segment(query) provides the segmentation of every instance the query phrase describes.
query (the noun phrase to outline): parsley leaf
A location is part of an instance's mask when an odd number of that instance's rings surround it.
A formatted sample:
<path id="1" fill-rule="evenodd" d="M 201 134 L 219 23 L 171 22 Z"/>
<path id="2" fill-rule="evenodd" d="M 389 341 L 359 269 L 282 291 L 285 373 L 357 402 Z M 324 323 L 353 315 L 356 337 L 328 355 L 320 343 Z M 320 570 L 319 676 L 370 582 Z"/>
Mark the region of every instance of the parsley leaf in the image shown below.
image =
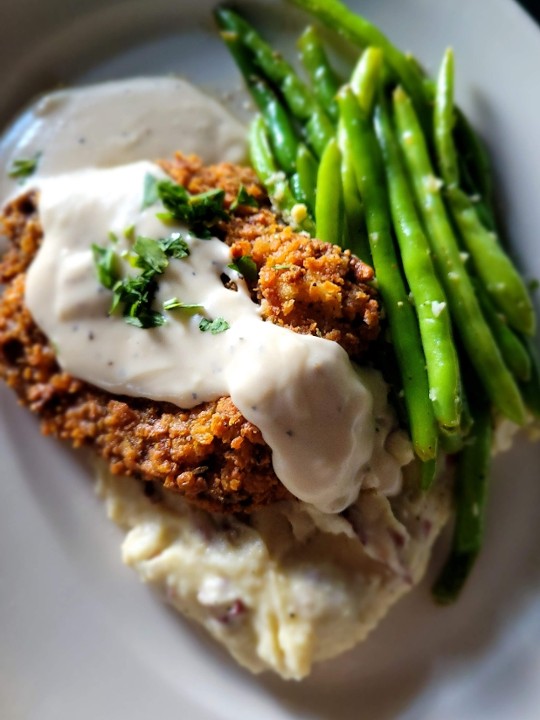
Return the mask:
<path id="1" fill-rule="evenodd" d="M 185 222 L 193 233 L 201 237 L 207 238 L 212 236 L 211 229 L 220 220 L 226 220 L 229 216 L 224 208 L 225 192 L 220 189 L 214 189 L 201 193 L 192 195 L 182 186 L 170 180 L 159 180 L 147 172 L 144 182 L 142 210 L 161 201 L 167 211 L 157 213 L 157 217 L 166 223 L 174 220 Z M 242 202 L 251 204 L 254 199 L 244 189 L 244 193 L 239 192 Z"/>
<path id="2" fill-rule="evenodd" d="M 134 244 L 133 249 L 137 256 L 134 262 L 135 267 L 158 274 L 162 274 L 170 262 L 165 252 L 160 246 L 159 242 L 153 239 L 142 236 L 138 236 Z"/>
<path id="3" fill-rule="evenodd" d="M 158 180 L 154 176 L 147 172 L 144 179 L 143 198 L 141 209 L 144 209 L 157 203 L 159 199 L 158 190 Z"/>
<path id="4" fill-rule="evenodd" d="M 110 248 L 104 248 L 96 245 L 92 246 L 98 279 L 102 285 L 113 292 L 110 314 L 121 308 L 125 322 L 138 328 L 150 328 L 163 325 L 167 320 L 161 313 L 151 309 L 158 287 L 156 278 L 163 273 L 169 264 L 169 258 L 183 259 L 189 255 L 189 246 L 179 233 L 172 233 L 169 237 L 156 240 L 142 236 L 137 236 L 133 248 L 133 253 L 127 255 L 132 266 L 143 271 L 134 277 L 121 278 L 118 269 L 118 255 Z M 204 310 L 201 306 L 183 304 L 175 298 L 164 303 L 164 309 L 181 308 L 196 310 Z M 109 238 L 114 241 L 110 233 Z"/>
<path id="5" fill-rule="evenodd" d="M 163 309 L 169 311 L 179 309 L 189 311 L 193 313 L 205 311 L 203 305 L 184 303 L 175 297 L 168 300 L 163 303 Z"/>
<path id="6" fill-rule="evenodd" d="M 225 192 L 219 189 L 214 189 L 198 194 L 192 195 L 183 187 L 169 180 L 164 180 L 157 183 L 157 194 L 168 213 L 159 213 L 159 218 L 165 221 L 172 219 L 187 223 L 190 230 L 199 237 L 207 238 L 212 236 L 211 228 L 215 226 L 219 220 L 228 219 L 228 215 L 224 208 Z"/>
<path id="7" fill-rule="evenodd" d="M 158 240 L 158 243 L 161 249 L 165 252 L 168 257 L 172 257 L 178 259 L 182 259 L 190 255 L 190 251 L 187 242 L 182 237 L 180 233 L 173 233 L 166 238 Z"/>
<path id="8" fill-rule="evenodd" d="M 124 316 L 124 321 L 128 324 L 143 329 L 148 329 L 161 326 L 166 323 L 166 318 L 160 313 L 152 310 L 148 311 L 145 310 L 136 316 Z"/>
<path id="9" fill-rule="evenodd" d="M 236 198 L 230 206 L 231 212 L 234 212 L 239 206 L 243 206 L 258 207 L 259 205 L 257 199 L 253 196 L 249 194 L 245 186 L 242 183 L 239 188 L 238 193 Z"/>
<path id="10" fill-rule="evenodd" d="M 257 267 L 251 256 L 245 255 L 239 257 L 227 266 L 234 270 L 235 270 L 247 280 L 256 281 L 257 277 Z"/>
<path id="11" fill-rule="evenodd" d="M 101 247 L 95 244 L 91 244 L 97 277 L 101 285 L 108 289 L 112 289 L 119 277 L 118 268 L 118 255 L 110 248 Z"/>
<path id="12" fill-rule="evenodd" d="M 124 278 L 117 281 L 112 289 L 113 291 L 113 298 L 110 310 L 110 313 L 114 312 L 120 305 L 124 306 L 124 316 L 136 316 L 140 310 L 146 306 L 149 306 L 155 294 L 157 288 L 157 284 L 152 276 L 148 276 L 143 273 L 137 276 Z"/>
<path id="13" fill-rule="evenodd" d="M 156 189 L 157 196 L 174 219 L 187 222 L 191 220 L 189 200 L 190 196 L 187 190 L 182 186 L 169 180 L 163 180 L 156 183 Z"/>
<path id="14" fill-rule="evenodd" d="M 215 335 L 221 333 L 229 329 L 230 327 L 229 323 L 224 319 L 219 317 L 211 321 L 206 318 L 202 318 L 199 324 L 199 328 L 203 333 L 208 331 Z"/>
<path id="15" fill-rule="evenodd" d="M 22 158 L 14 160 L 8 173 L 9 177 L 23 180 L 32 175 L 37 169 L 41 155 L 39 151 L 31 158 Z"/>
<path id="16" fill-rule="evenodd" d="M 152 305 L 157 289 L 157 283 L 152 273 L 143 273 L 135 277 L 127 278 L 118 281 L 113 288 L 113 299 L 110 310 L 110 315 L 120 306 L 122 306 L 122 314 L 126 323 L 138 327 L 146 329 L 163 325 L 166 320 L 162 314 L 153 310 Z"/>
<path id="17" fill-rule="evenodd" d="M 219 189 L 214 189 L 195 195 L 190 195 L 190 202 L 193 221 L 214 222 L 220 219 L 228 219 L 228 215 L 224 208 L 225 191 Z"/>

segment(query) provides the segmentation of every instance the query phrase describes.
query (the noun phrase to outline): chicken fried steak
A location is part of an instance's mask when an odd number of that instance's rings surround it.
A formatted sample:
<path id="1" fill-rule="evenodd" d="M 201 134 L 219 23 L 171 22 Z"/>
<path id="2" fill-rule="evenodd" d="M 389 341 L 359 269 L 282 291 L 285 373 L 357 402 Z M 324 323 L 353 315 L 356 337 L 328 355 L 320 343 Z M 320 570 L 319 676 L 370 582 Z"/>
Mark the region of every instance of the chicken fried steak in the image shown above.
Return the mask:
<path id="1" fill-rule="evenodd" d="M 37 195 L 31 192 L 18 197 L 5 208 L 1 223 L 11 245 L 0 264 L 0 281 L 7 285 L 0 302 L 0 376 L 15 390 L 22 404 L 27 406 L 41 418 L 42 431 L 68 441 L 75 447 L 90 446 L 107 461 L 114 473 L 162 483 L 165 488 L 177 491 L 204 509 L 220 512 L 246 512 L 289 496 L 273 471 L 271 453 L 258 428 L 245 419 L 227 396 L 185 411 L 169 403 L 113 395 L 69 375 L 58 366 L 54 350 L 33 320 L 24 303 L 25 272 L 38 249 L 42 238 Z M 258 201 L 259 207 L 242 206 L 217 228 L 235 258 L 250 254 L 257 266 L 258 278 L 249 283 L 253 299 L 261 304 L 263 318 L 299 333 L 311 334 L 338 342 L 353 360 L 360 360 L 379 331 L 379 310 L 373 289 L 368 284 L 374 271 L 348 252 L 293 231 L 278 220 L 252 169 L 226 164 L 205 167 L 197 158 L 178 155 L 173 160 L 160 163 L 165 171 L 193 194 L 219 187 L 225 191 L 227 208 L 234 201 L 242 184 Z"/>

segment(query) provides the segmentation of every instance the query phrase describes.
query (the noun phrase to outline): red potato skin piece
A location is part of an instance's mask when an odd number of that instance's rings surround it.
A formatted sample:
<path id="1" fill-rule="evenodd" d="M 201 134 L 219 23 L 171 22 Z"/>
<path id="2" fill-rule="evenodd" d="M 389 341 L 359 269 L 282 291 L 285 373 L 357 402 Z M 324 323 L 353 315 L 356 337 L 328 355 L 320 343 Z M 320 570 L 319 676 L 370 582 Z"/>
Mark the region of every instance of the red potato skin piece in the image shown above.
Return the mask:
<path id="1" fill-rule="evenodd" d="M 0 301 L 0 376 L 16 393 L 21 403 L 39 416 L 43 432 L 70 443 L 74 447 L 89 446 L 108 463 L 113 473 L 161 483 L 165 489 L 180 493 L 189 501 L 211 512 L 248 512 L 290 496 L 273 471 L 271 453 L 258 428 L 245 419 L 227 396 L 185 411 L 169 403 L 112 395 L 69 375 L 58 366 L 53 349 L 24 304 L 25 272 L 39 248 L 43 236 L 38 213 L 39 196 L 30 191 L 8 204 L 0 218 L 1 228 L 12 244 L 0 263 L 0 280 L 6 287 Z M 194 194 L 218 187 L 225 191 L 227 208 L 235 199 L 242 184 L 257 201 L 259 207 L 240 207 L 227 221 L 221 221 L 217 234 L 230 246 L 233 259 L 249 254 L 257 265 L 258 279 L 250 284 L 253 299 L 261 304 L 264 319 L 301 333 L 327 338 L 341 344 L 353 360 L 360 361 L 379 334 L 379 308 L 376 295 L 369 283 L 374 271 L 348 252 L 300 234 L 280 223 L 252 169 L 225 163 L 205 167 L 197 157 L 178 154 L 173 159 L 160 164 L 170 176 Z"/>

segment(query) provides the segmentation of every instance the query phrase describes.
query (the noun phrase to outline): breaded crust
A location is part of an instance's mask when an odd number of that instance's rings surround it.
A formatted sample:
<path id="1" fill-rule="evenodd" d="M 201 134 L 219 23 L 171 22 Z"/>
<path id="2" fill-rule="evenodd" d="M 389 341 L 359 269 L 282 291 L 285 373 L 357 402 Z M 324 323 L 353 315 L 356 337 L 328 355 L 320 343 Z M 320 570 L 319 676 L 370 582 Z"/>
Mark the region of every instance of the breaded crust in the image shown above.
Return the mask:
<path id="1" fill-rule="evenodd" d="M 37 194 L 30 192 L 8 204 L 0 221 L 12 245 L 0 264 L 0 282 L 8 284 L 0 301 L 0 376 L 15 390 L 21 402 L 41 417 L 42 431 L 79 446 L 90 445 L 110 464 L 112 472 L 160 482 L 203 508 L 216 512 L 247 512 L 289 496 L 272 469 L 271 452 L 257 427 L 245 419 L 227 396 L 185 411 L 169 403 L 112 395 L 66 374 L 58 365 L 52 348 L 24 305 L 25 272 L 42 240 Z M 379 331 L 379 308 L 373 289 L 367 283 L 373 278 L 373 270 L 346 251 L 299 234 L 278 221 L 252 169 L 226 164 L 204 167 L 198 158 L 177 156 L 161 165 L 174 179 L 194 193 L 217 187 L 225 190 L 227 207 L 235 198 L 242 183 L 259 201 L 259 209 L 246 207 L 221 224 L 219 232 L 232 249 L 233 256 L 251 255 L 258 267 L 258 280 L 251 285 L 252 297 L 262 305 L 263 318 L 301 333 L 317 335 L 340 343 L 355 361 L 362 358 Z"/>

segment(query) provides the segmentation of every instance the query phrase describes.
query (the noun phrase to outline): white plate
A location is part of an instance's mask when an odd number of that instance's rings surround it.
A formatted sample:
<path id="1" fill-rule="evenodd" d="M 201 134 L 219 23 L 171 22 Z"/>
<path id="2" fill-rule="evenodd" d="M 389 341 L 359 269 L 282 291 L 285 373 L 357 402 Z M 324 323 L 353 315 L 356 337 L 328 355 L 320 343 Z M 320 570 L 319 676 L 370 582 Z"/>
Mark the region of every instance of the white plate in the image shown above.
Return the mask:
<path id="1" fill-rule="evenodd" d="M 119 562 L 120 532 L 109 523 L 92 489 L 92 479 L 76 457 L 50 439 L 41 438 L 35 422 L 2 386 L 0 396 L 0 716 L 9 720 L 68 720 L 178 718 L 185 720 L 279 720 L 284 718 L 454 720 L 533 720 L 540 716 L 540 477 L 540 448 L 520 442 L 511 453 L 495 461 L 486 548 L 458 605 L 447 609 L 437 609 L 429 598 L 429 581 L 402 602 L 362 647 L 316 669 L 311 679 L 296 685 L 266 676 L 255 678 L 237 667 L 212 642 L 174 615 Z M 540 113 L 540 92 L 536 76 L 540 61 L 540 34 L 530 19 L 510 0 L 360 0 L 351 2 L 382 27 L 401 47 L 412 50 L 430 69 L 435 67 L 447 43 L 455 46 L 458 70 L 458 98 L 493 150 L 504 214 L 519 262 L 530 277 L 539 277 L 540 179 L 538 120 Z M 210 15 L 212 0 L 132 0 L 112 3 L 108 0 L 2 0 L 0 59 L 1 123 L 37 92 L 62 84 L 141 74 L 178 72 L 213 90 L 231 89 L 239 85 L 234 67 L 213 31 Z M 306 20 L 278 3 L 246 2 L 254 18 L 272 35 L 297 30 Z M 280 34 L 280 44 L 292 48 L 292 36 Z"/>

